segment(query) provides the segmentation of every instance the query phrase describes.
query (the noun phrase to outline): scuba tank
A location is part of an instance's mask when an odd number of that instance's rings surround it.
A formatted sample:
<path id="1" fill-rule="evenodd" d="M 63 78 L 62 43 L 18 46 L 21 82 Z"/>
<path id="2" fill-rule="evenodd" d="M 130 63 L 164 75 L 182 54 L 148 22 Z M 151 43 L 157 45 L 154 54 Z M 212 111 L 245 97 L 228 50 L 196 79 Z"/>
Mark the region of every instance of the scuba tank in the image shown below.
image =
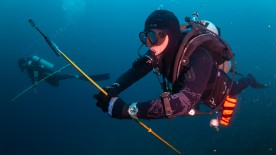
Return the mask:
<path id="1" fill-rule="evenodd" d="M 38 63 L 41 67 L 48 69 L 51 69 L 49 70 L 53 69 L 54 65 L 51 63 L 43 59 L 42 59 L 39 57 L 35 55 L 31 57 L 31 60 Z"/>

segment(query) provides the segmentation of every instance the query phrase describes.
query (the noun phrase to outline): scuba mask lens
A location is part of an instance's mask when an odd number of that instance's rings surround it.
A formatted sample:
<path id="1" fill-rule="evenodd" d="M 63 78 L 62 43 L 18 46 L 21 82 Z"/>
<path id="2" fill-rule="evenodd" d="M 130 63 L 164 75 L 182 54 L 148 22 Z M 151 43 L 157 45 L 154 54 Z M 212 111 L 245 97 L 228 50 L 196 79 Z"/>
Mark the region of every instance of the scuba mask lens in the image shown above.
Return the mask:
<path id="1" fill-rule="evenodd" d="M 157 39 L 158 40 L 156 35 L 154 31 L 151 31 L 147 32 L 147 37 L 149 40 L 151 44 L 151 45 L 155 45 L 157 43 Z"/>
<path id="2" fill-rule="evenodd" d="M 140 40 L 143 44 L 147 45 L 147 39 L 151 45 L 157 45 L 158 41 L 160 38 L 164 38 L 166 35 L 166 33 L 162 30 L 157 30 L 156 32 L 152 30 L 148 31 L 140 32 L 139 35 Z"/>
<path id="3" fill-rule="evenodd" d="M 140 32 L 139 34 L 139 37 L 141 42 L 146 45 L 147 44 L 147 40 L 149 40 L 150 44 L 153 45 L 157 42 L 157 38 L 154 31 L 148 31 L 144 32 Z"/>
<path id="4" fill-rule="evenodd" d="M 146 33 L 144 32 L 140 32 L 139 34 L 139 38 L 142 43 L 146 45 L 147 39 Z"/>

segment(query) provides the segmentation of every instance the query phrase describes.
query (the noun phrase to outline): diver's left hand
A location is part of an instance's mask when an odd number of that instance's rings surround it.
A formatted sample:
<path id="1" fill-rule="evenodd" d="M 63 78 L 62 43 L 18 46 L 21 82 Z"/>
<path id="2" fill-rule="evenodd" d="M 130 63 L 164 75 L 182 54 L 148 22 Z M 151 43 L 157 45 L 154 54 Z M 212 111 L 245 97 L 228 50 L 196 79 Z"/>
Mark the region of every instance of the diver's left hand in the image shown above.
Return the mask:
<path id="1" fill-rule="evenodd" d="M 101 108 L 103 112 L 107 112 L 108 110 L 109 103 L 110 99 L 110 97 L 106 95 L 101 92 L 97 93 L 99 94 L 94 94 L 94 96 L 93 96 L 97 101 L 96 106 Z"/>
<path id="2" fill-rule="evenodd" d="M 130 118 L 130 117 L 127 111 L 129 105 L 116 95 L 110 93 L 108 96 L 102 93 L 102 92 L 98 92 L 100 93 L 96 94 L 93 96 L 97 101 L 96 105 L 101 108 L 103 112 L 108 112 L 108 115 L 114 118 L 120 118 L 118 119 L 126 118 Z"/>
<path id="3" fill-rule="evenodd" d="M 108 110 L 109 103 L 111 98 L 113 97 L 117 97 L 118 96 L 116 92 L 114 87 L 110 86 L 103 89 L 109 94 L 107 95 L 106 95 L 101 92 L 100 92 L 97 94 L 96 94 L 93 96 L 97 101 L 96 105 L 102 109 L 104 111 L 102 112 L 107 112 Z"/>

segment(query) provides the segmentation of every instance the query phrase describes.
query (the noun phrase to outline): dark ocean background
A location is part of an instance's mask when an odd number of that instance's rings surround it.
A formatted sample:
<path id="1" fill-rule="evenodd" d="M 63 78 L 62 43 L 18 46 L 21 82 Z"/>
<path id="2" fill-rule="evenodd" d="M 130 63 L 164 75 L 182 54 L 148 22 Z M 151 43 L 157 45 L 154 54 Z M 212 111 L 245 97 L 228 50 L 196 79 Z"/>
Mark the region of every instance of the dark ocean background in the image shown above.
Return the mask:
<path id="1" fill-rule="evenodd" d="M 41 29 L 46 34 L 73 60 L 88 74 L 110 73 L 112 79 L 99 82 L 99 86 L 107 86 L 115 81 L 118 76 L 129 68 L 134 60 L 138 57 L 136 50 L 140 44 L 138 33 L 143 30 L 144 20 L 154 9 L 167 9 L 173 11 L 177 16 L 182 24 L 185 17 L 198 10 L 201 19 L 206 19 L 212 21 L 221 28 L 222 35 L 231 46 L 236 57 L 238 71 L 246 75 L 251 72 L 260 82 L 269 84 L 269 88 L 260 90 L 249 88 L 238 96 L 239 103 L 230 127 L 222 128 L 218 133 L 208 125 L 212 116 L 186 117 L 180 117 L 173 120 L 158 120 L 144 121 L 144 123 L 186 155 L 243 155 L 247 154 L 266 155 L 276 155 L 276 61 L 276 9 L 275 11 L 276 1 L 272 0 L 255 1 L 225 0 L 128 0 L 0 0 L 0 7 L 0 66 L 1 74 L 0 81 L 1 85 L 0 100 L 0 155 L 162 155 L 177 154 L 159 141 L 134 121 L 113 119 L 96 106 L 92 96 L 99 91 L 87 82 L 76 80 L 62 80 L 58 88 L 52 87 L 45 82 L 40 84 L 36 94 L 32 89 L 11 103 L 11 99 L 30 85 L 26 74 L 21 73 L 17 65 L 17 60 L 23 57 L 37 55 L 55 64 L 56 69 L 68 63 L 62 57 L 58 57 L 53 53 L 39 33 L 29 25 L 28 19 L 32 18 Z M 158 97 L 161 91 L 159 84 L 154 74 L 150 74 L 121 94 L 122 99 L 129 103 L 136 101 L 143 101 Z M 67 68 L 64 72 L 79 74 L 72 68 Z"/>

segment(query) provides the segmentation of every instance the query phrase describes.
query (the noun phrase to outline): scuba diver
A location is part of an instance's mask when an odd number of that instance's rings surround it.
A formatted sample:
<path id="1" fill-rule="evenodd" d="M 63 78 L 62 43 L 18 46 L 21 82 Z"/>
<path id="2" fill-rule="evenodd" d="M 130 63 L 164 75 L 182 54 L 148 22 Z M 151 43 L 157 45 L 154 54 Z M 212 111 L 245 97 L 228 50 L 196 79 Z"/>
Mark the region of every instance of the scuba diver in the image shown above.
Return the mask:
<path id="1" fill-rule="evenodd" d="M 55 87 L 59 87 L 59 82 L 60 80 L 71 79 L 76 79 L 85 80 L 87 79 L 80 75 L 72 75 L 60 72 L 62 71 L 60 70 L 56 70 L 58 71 L 54 72 L 54 65 L 51 63 L 35 55 L 34 56 L 26 58 L 27 59 L 21 58 L 18 61 L 18 65 L 22 73 L 25 69 L 28 75 L 28 76 L 32 82 L 33 85 L 37 85 L 38 82 L 43 79 L 49 84 Z M 106 80 L 110 78 L 108 73 L 103 73 L 105 74 L 92 75 L 90 76 L 93 80 L 98 81 Z"/>
<path id="2" fill-rule="evenodd" d="M 143 31 L 139 33 L 140 41 L 150 49 L 143 55 L 139 54 L 141 57 L 134 61 L 131 68 L 124 73 L 117 79 L 115 83 L 105 89 L 109 95 L 105 95 L 101 92 L 93 96 L 97 101 L 97 106 L 114 118 L 123 119 L 139 118 L 140 119 L 162 119 L 167 118 L 171 119 L 177 116 L 186 116 L 216 113 L 216 119 L 211 121 L 211 126 L 216 127 L 220 124 L 227 126 L 229 123 L 235 106 L 237 102 L 235 96 L 242 92 L 246 88 L 250 86 L 254 88 L 265 88 L 266 85 L 259 84 L 251 74 L 245 77 L 241 77 L 238 81 L 234 81 L 234 76 L 230 77 L 227 73 L 234 73 L 237 71 L 231 71 L 230 63 L 234 57 L 230 47 L 220 36 L 219 30 L 213 23 L 200 21 L 195 18 L 187 18 L 187 24 L 180 26 L 179 21 L 172 11 L 164 10 L 155 10 L 146 19 Z M 118 95 L 123 91 L 152 71 L 155 73 L 159 80 L 163 93 L 149 101 L 128 103 L 124 102 Z M 202 104 L 206 105 L 210 110 L 208 111 L 201 111 Z"/>

